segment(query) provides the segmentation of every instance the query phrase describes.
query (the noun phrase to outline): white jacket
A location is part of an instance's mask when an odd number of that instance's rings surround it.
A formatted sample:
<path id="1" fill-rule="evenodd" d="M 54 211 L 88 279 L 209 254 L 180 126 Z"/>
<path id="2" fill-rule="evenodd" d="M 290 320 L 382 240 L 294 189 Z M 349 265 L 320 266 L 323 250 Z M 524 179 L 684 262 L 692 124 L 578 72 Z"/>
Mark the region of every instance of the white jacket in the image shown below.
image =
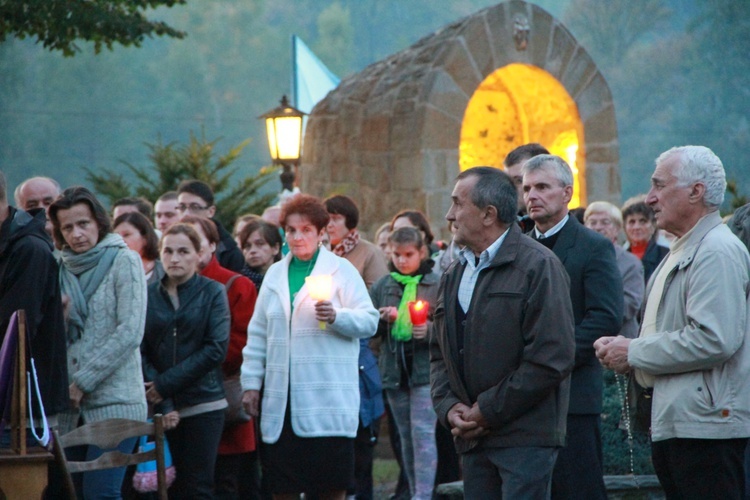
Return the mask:
<path id="1" fill-rule="evenodd" d="M 359 398 L 358 364 L 359 338 L 371 337 L 377 330 L 378 312 L 373 306 L 364 282 L 352 264 L 321 247 L 311 276 L 331 274 L 333 280 L 332 303 L 336 311 L 336 320 L 322 331 L 315 317 L 314 302 L 305 284 L 295 298 L 292 312 L 288 279 L 288 271 L 291 255 L 270 267 L 266 274 L 248 329 L 248 341 L 243 351 L 243 363 L 241 369 L 241 383 L 244 391 L 264 388 L 260 424 L 263 442 L 275 443 L 281 434 L 288 398 L 290 402 L 293 429 L 296 435 L 303 437 L 317 437 L 332 436 L 355 437 L 358 428 Z"/>
<path id="2" fill-rule="evenodd" d="M 656 323 L 657 333 L 633 340 L 629 346 L 628 364 L 655 376 L 652 412 L 652 440 L 658 441 L 674 438 L 729 439 L 750 437 L 750 320 L 750 256 L 744 246 L 721 221 L 718 212 L 711 212 L 698 222 L 684 243 L 683 257 L 675 267 L 669 270 L 662 297 L 650 297 L 646 300 L 659 300 Z M 653 274 L 659 273 L 667 261 L 667 256 Z"/>

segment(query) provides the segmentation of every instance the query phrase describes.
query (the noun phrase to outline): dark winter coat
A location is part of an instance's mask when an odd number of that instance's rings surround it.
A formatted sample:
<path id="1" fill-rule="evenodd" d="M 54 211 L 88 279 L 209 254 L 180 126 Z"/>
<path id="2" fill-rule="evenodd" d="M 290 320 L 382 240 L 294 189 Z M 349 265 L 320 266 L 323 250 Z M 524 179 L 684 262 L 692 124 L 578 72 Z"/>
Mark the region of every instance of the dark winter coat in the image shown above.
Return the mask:
<path id="1" fill-rule="evenodd" d="M 68 384 L 66 341 L 58 273 L 58 265 L 53 255 L 53 245 L 45 230 L 45 213 L 41 208 L 32 214 L 9 207 L 9 215 L 0 228 L 0 341 L 4 338 L 12 313 L 20 309 L 26 312 L 31 354 L 34 358 L 40 385 L 40 391 L 47 415 L 54 415 L 68 408 Z"/>

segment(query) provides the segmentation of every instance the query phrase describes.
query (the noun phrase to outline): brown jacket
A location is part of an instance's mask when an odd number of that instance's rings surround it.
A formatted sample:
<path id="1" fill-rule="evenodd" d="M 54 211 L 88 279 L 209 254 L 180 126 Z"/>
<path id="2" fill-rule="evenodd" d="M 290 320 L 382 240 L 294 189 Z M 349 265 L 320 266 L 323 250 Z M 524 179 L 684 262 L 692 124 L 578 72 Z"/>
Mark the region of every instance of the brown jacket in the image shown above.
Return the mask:
<path id="1" fill-rule="evenodd" d="M 483 417 L 490 423 L 490 434 L 472 443 L 456 438 L 457 451 L 463 453 L 474 447 L 561 446 L 565 444 L 566 424 L 571 373 L 575 356 L 574 323 L 569 291 L 569 279 L 562 265 L 552 252 L 527 236 L 514 223 L 489 267 L 482 271 L 474 289 L 464 332 L 464 381 L 460 377 L 457 365 L 460 359 L 456 350 L 456 322 L 457 294 L 465 263 L 457 259 L 445 273 L 441 281 L 430 344 L 432 400 L 439 419 L 447 426 L 447 412 L 458 402 L 471 406 L 477 400 Z"/>
<path id="2" fill-rule="evenodd" d="M 387 264 L 382 252 L 377 246 L 370 242 L 363 239 L 360 239 L 357 245 L 349 252 L 343 256 L 358 270 L 364 281 L 368 290 L 379 279 L 388 274 Z"/>

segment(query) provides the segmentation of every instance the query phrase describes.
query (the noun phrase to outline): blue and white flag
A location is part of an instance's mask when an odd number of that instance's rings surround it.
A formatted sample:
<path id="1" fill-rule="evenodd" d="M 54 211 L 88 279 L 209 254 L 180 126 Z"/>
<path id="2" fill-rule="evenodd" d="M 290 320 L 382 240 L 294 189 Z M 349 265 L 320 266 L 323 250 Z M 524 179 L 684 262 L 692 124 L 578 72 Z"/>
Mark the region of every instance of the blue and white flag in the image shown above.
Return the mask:
<path id="1" fill-rule="evenodd" d="M 292 49 L 293 71 L 292 79 L 293 97 L 293 105 L 298 109 L 306 113 L 310 113 L 314 106 L 327 95 L 329 91 L 338 86 L 340 79 L 329 70 L 299 37 L 292 35 Z"/>

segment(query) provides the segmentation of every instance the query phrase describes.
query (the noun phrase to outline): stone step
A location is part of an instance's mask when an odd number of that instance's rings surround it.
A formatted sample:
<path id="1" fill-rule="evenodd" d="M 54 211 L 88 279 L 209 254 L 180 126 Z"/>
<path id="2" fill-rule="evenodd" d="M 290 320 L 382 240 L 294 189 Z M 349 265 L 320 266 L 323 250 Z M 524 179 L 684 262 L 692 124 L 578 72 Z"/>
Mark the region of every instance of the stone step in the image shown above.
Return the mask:
<path id="1" fill-rule="evenodd" d="M 620 498 L 624 494 L 628 493 L 628 498 L 633 498 L 633 494 L 641 493 L 640 498 L 647 498 L 651 499 L 664 498 L 659 482 L 655 475 L 609 475 L 604 477 L 605 486 L 609 495 L 610 499 Z M 463 498 L 463 481 L 442 484 L 437 487 L 436 492 L 439 499 L 458 499 Z"/>

